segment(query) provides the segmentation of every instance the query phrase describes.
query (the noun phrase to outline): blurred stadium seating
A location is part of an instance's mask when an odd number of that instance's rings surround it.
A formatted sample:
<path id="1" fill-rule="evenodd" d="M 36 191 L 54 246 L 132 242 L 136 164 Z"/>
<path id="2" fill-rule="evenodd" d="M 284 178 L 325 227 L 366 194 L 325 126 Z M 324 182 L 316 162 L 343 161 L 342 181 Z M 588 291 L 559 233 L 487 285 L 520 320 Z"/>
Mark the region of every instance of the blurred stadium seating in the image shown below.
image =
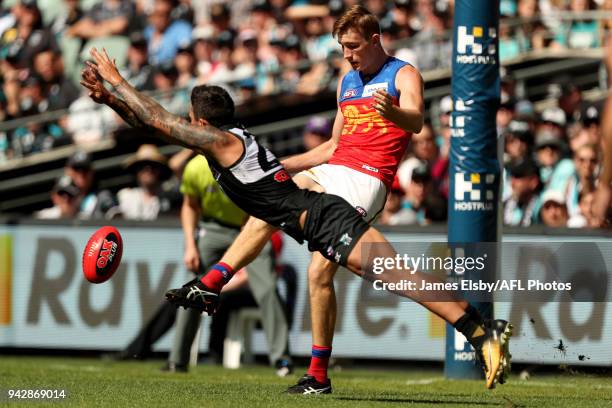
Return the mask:
<path id="1" fill-rule="evenodd" d="M 141 88 L 151 92 L 175 110 L 186 113 L 190 87 L 200 83 L 223 83 L 240 102 L 240 119 L 277 154 L 282 156 L 303 151 L 301 132 L 310 115 L 320 113 L 332 117 L 335 106 L 334 92 L 338 77 L 344 71 L 338 46 L 330 33 L 331 24 L 345 5 L 337 0 L 285 7 L 263 0 L 207 6 L 208 3 L 169 0 L 168 24 L 190 24 L 192 28 L 190 41 L 173 44 L 177 53 L 191 54 L 193 70 L 186 72 L 175 58 L 174 92 L 156 95 L 155 75 L 170 71 L 162 64 L 156 66 L 151 56 L 155 49 L 149 42 L 152 18 L 164 10 L 157 4 L 166 0 L 144 1 L 89 0 L 78 2 L 78 12 L 69 8 L 71 1 L 31 0 L 9 0 L 2 3 L 0 49 L 3 97 L 0 104 L 0 194 L 5 197 L 0 204 L 0 212 L 28 214 L 49 204 L 48 193 L 67 159 L 78 147 L 90 151 L 105 186 L 115 192 L 132 181 L 119 171 L 122 157 L 134 151 L 146 139 L 124 128 L 114 115 L 95 106 L 84 97 L 74 100 L 66 97 L 64 78 L 76 85 L 81 68 L 91 46 L 105 47 L 121 66 L 134 75 L 150 71 L 149 85 Z M 603 48 L 612 18 L 609 1 L 587 2 L 587 9 L 579 9 L 576 1 L 560 7 L 564 2 L 501 0 L 500 56 L 504 69 L 502 76 L 502 107 L 510 106 L 512 119 L 522 115 L 517 109 L 526 106 L 536 125 L 541 125 L 540 114 L 547 108 L 559 106 L 562 90 L 572 86 L 577 90 L 578 105 L 567 111 L 563 143 L 569 147 L 568 135 L 580 134 L 582 123 L 581 112 L 591 105 L 599 108 L 608 85 Z M 383 2 L 365 2 L 381 20 L 384 46 L 392 53 L 413 63 L 421 69 L 425 82 L 426 106 L 441 160 L 445 158 L 444 124 L 440 124 L 440 100 L 450 93 L 450 43 L 452 20 L 452 2 L 398 0 Z M 57 48 L 59 56 L 54 65 L 55 73 L 47 79 L 40 77 L 47 67 L 22 58 L 30 43 L 20 45 L 16 34 L 26 11 L 39 10 L 42 23 L 33 28 L 56 40 L 39 49 L 30 45 L 34 52 Z M 88 18 L 102 25 L 114 3 L 122 3 L 130 13 L 127 27 L 111 35 L 81 37 L 70 34 L 70 28 Z M 149 59 L 136 63 L 132 48 L 136 47 L 144 40 L 149 50 Z M 498 123 L 499 134 L 505 134 L 508 123 Z M 167 146 L 163 152 L 170 154 L 176 150 Z M 571 159 L 572 150 L 564 150 L 564 155 Z M 26 98 L 31 106 L 20 104 Z M 535 148 L 533 136 L 529 151 Z"/>

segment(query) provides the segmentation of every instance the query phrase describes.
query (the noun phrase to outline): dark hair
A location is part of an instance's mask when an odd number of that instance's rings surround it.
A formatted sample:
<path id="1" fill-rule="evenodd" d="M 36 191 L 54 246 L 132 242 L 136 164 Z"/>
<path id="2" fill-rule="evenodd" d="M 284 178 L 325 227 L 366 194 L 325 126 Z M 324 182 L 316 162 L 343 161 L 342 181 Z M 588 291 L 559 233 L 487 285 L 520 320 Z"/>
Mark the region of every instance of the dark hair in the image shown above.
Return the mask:
<path id="1" fill-rule="evenodd" d="M 191 95 L 191 101 L 194 115 L 196 119 L 206 119 L 212 125 L 218 127 L 231 124 L 234 120 L 234 116 L 235 108 L 233 100 L 226 90 L 218 86 L 205 85 L 201 85 L 193 88 Z"/>

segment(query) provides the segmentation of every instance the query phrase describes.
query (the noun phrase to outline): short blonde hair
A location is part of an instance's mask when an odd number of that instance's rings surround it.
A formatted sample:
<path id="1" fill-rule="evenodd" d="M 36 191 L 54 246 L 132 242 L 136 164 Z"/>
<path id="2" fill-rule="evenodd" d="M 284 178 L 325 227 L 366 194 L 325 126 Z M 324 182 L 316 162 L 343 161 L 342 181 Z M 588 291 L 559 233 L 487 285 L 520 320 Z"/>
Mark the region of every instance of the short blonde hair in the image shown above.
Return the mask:
<path id="1" fill-rule="evenodd" d="M 333 29 L 333 36 L 338 38 L 352 28 L 358 31 L 364 38 L 369 39 L 372 35 L 381 33 L 379 22 L 377 18 L 364 7 L 360 5 L 354 5 L 344 12 L 334 24 Z"/>

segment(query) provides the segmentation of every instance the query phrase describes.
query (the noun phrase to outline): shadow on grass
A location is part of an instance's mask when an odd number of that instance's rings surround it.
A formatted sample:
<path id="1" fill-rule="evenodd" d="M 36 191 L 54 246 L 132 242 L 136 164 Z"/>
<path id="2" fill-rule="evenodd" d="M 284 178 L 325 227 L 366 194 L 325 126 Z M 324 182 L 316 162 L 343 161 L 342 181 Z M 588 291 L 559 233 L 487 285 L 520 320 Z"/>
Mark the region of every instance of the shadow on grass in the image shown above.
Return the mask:
<path id="1" fill-rule="evenodd" d="M 464 400 L 461 401 L 457 400 L 437 400 L 414 398 L 388 398 L 380 397 L 382 398 L 354 397 L 335 397 L 334 400 L 357 401 L 370 401 L 392 403 L 422 403 L 446 405 L 450 405 L 454 404 L 461 405 L 470 405 L 474 406 L 478 405 L 483 406 L 499 406 L 501 402 L 480 402 Z"/>

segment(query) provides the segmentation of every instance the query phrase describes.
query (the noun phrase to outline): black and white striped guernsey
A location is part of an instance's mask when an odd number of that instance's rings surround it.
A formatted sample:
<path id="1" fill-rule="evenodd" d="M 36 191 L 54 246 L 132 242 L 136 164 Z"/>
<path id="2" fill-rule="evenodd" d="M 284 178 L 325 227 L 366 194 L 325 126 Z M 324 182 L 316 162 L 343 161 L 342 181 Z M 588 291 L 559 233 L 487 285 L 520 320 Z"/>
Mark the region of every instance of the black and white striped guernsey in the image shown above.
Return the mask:
<path id="1" fill-rule="evenodd" d="M 318 193 L 300 190 L 272 152 L 257 143 L 253 135 L 243 128 L 239 127 L 232 127 L 224 129 L 242 141 L 244 148 L 244 152 L 238 161 L 229 167 L 223 167 L 212 159 L 208 158 L 214 177 L 228 197 L 239 207 L 249 214 L 265 221 L 270 224 L 283 230 L 299 242 L 303 242 L 304 236 L 298 224 L 299 215 L 307 208 L 312 200 Z"/>

